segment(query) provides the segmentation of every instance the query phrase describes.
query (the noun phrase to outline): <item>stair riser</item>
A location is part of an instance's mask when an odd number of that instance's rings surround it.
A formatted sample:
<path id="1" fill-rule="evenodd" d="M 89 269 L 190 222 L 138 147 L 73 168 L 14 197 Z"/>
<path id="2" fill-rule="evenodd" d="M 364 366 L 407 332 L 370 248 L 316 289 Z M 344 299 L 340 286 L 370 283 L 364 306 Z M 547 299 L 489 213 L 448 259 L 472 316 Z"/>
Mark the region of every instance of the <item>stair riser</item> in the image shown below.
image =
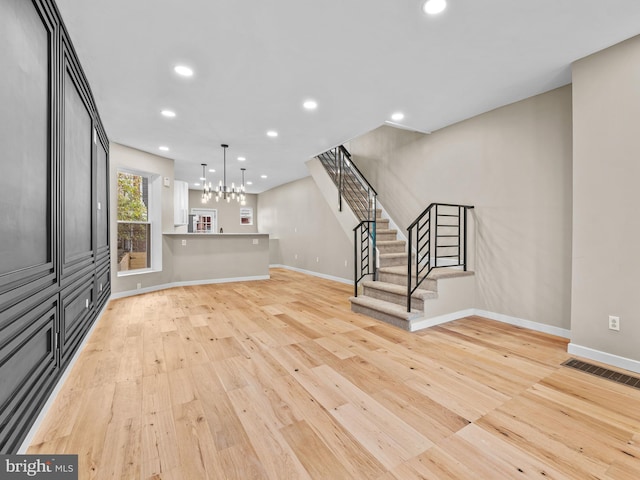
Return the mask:
<path id="1" fill-rule="evenodd" d="M 378 241 L 392 241 L 397 239 L 397 234 L 395 233 L 378 233 L 377 232 L 376 237 Z"/>
<path id="2" fill-rule="evenodd" d="M 378 280 L 384 282 L 405 286 L 407 285 L 407 276 L 386 272 L 379 271 L 378 276 Z M 426 279 L 420 284 L 420 288 L 426 290 L 437 291 L 437 281 L 432 279 Z"/>
<path id="3" fill-rule="evenodd" d="M 362 314 L 393 325 L 406 330 L 410 330 L 410 323 L 407 321 L 378 311 L 361 305 L 351 303 L 351 311 Z"/>
<path id="4" fill-rule="evenodd" d="M 403 253 L 405 250 L 405 246 L 404 244 L 394 245 L 381 245 L 379 242 L 377 245 L 378 249 L 381 254 L 388 253 Z"/>
<path id="5" fill-rule="evenodd" d="M 364 286 L 364 295 L 370 296 L 370 297 L 382 300 L 402 306 L 406 306 L 406 295 L 402 295 Z M 412 309 L 420 310 L 424 310 L 424 300 L 417 298 L 412 298 L 412 304 L 411 302 Z"/>
<path id="6" fill-rule="evenodd" d="M 389 267 L 396 266 L 407 265 L 407 257 L 405 254 L 405 256 L 394 258 L 388 258 L 380 257 L 379 266 L 382 267 Z"/>

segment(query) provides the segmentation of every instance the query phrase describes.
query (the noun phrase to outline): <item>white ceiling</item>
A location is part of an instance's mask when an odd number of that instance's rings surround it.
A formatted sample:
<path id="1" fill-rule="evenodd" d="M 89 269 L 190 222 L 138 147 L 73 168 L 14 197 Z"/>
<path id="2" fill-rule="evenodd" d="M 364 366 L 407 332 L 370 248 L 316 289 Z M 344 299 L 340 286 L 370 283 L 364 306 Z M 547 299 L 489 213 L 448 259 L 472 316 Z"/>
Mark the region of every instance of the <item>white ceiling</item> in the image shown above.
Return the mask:
<path id="1" fill-rule="evenodd" d="M 239 183 L 241 166 L 247 168 L 246 179 L 255 182 L 247 191 L 257 193 L 307 175 L 304 162 L 316 154 L 373 129 L 388 120 L 392 112 L 405 112 L 404 126 L 420 131 L 430 132 L 477 114 L 569 83 L 571 62 L 640 33 L 640 0 L 448 0 L 448 9 L 434 18 L 422 14 L 420 0 L 244 0 L 56 0 L 93 90 L 109 140 L 175 159 L 176 179 L 197 182 L 203 162 L 218 171 L 207 178 L 216 182 L 222 169 L 222 143 L 228 143 L 227 180 Z M 177 63 L 191 65 L 196 74 L 187 80 L 172 72 Z M 301 103 L 311 97 L 320 104 L 315 112 L 304 111 Z M 170 120 L 159 115 L 163 108 L 173 109 L 178 115 Z M 280 132 L 275 140 L 265 135 L 270 128 Z M 158 151 L 160 144 L 171 147 L 168 153 Z M 248 159 L 242 163 L 235 159 L 241 155 Z"/>

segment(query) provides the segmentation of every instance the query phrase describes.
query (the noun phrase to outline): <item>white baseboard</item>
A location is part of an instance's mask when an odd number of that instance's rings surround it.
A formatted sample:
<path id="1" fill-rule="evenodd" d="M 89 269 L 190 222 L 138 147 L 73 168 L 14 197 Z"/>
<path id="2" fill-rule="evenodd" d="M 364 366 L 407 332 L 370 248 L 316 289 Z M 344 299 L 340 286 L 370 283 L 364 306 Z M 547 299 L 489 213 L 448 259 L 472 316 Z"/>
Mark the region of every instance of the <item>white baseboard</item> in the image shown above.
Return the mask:
<path id="1" fill-rule="evenodd" d="M 109 301 L 108 299 L 98 314 L 93 324 L 86 334 L 71 360 L 67 365 L 65 369 L 38 415 L 18 450 L 17 454 L 25 454 L 28 448 L 32 442 L 34 437 L 52 406 L 56 398 L 73 368 L 86 344 L 90 338 L 93 332 L 102 318 Z"/>
<path id="2" fill-rule="evenodd" d="M 258 276 L 238 277 L 216 279 L 211 279 L 199 280 L 176 282 L 172 282 L 123 292 L 113 293 L 110 298 L 113 299 L 123 298 L 127 297 L 161 290 L 176 287 L 212 284 L 227 283 L 251 281 L 263 280 L 267 280 L 271 277 L 268 275 L 262 275 Z"/>
<path id="3" fill-rule="evenodd" d="M 273 268 L 281 268 L 290 270 L 330 280 L 346 284 L 353 285 L 353 280 L 343 278 L 316 272 L 281 264 L 273 264 L 268 267 Z"/>
<path id="4" fill-rule="evenodd" d="M 570 330 L 515 317 L 503 314 L 478 309 L 474 309 L 476 315 L 520 327 L 569 339 L 570 337 Z"/>
<path id="5" fill-rule="evenodd" d="M 570 338 L 570 332 L 569 330 L 507 315 L 479 309 L 472 308 L 435 317 L 419 320 L 411 325 L 411 331 L 415 331 L 455 320 L 475 315 L 498 321 L 520 327 L 565 338 Z"/>
<path id="6" fill-rule="evenodd" d="M 411 324 L 411 331 L 414 332 L 423 329 L 438 325 L 463 318 L 470 316 L 475 315 L 475 309 L 468 309 L 460 311 L 434 317 L 419 320 Z"/>
<path id="7" fill-rule="evenodd" d="M 568 353 L 580 356 L 589 359 L 624 369 L 638 373 L 640 373 L 640 361 L 635 360 L 600 351 L 572 343 L 569 343 L 568 348 Z"/>

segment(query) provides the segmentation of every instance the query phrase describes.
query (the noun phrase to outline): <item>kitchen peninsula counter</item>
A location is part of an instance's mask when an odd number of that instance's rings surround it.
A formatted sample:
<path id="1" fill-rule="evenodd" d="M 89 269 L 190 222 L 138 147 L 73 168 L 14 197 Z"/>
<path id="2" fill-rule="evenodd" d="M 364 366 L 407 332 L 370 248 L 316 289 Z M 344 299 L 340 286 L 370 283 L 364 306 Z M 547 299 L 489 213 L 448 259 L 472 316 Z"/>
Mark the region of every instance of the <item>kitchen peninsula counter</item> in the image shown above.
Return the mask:
<path id="1" fill-rule="evenodd" d="M 193 233 L 167 232 L 163 235 L 173 255 L 173 278 L 175 283 L 185 285 L 190 284 L 269 279 L 269 235 L 256 233 Z"/>

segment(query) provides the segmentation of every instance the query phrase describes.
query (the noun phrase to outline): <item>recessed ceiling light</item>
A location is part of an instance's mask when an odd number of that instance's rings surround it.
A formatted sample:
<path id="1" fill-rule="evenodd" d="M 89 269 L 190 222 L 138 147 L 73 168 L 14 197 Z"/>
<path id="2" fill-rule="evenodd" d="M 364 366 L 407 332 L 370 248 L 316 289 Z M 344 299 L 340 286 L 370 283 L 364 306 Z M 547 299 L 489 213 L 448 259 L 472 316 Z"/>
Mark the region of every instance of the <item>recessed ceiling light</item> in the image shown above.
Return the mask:
<path id="1" fill-rule="evenodd" d="M 165 109 L 161 111 L 161 114 L 166 117 L 171 118 L 175 117 L 176 115 L 177 114 L 173 111 Z"/>
<path id="2" fill-rule="evenodd" d="M 247 181 L 246 183 L 247 185 L 251 185 L 254 183 L 251 181 Z"/>
<path id="3" fill-rule="evenodd" d="M 315 110 L 317 107 L 318 106 L 316 101 L 314 100 L 308 99 L 310 100 L 306 100 L 303 104 L 303 107 L 308 110 Z"/>
<path id="4" fill-rule="evenodd" d="M 200 183 L 193 183 L 194 186 L 200 186 Z"/>
<path id="5" fill-rule="evenodd" d="M 205 181 L 207 179 L 204 177 L 200 177 L 201 182 L 202 181 Z"/>
<path id="6" fill-rule="evenodd" d="M 266 179 L 267 177 L 267 175 L 261 175 L 262 180 L 263 179 Z"/>
<path id="7" fill-rule="evenodd" d="M 159 146 L 159 150 L 164 151 L 169 151 L 169 147 L 165 146 Z"/>
<path id="8" fill-rule="evenodd" d="M 189 77 L 193 76 L 193 71 L 190 67 L 183 65 L 177 65 L 174 67 L 174 71 L 178 74 L 185 77 Z"/>
<path id="9" fill-rule="evenodd" d="M 267 136 L 274 138 L 278 136 L 278 132 L 273 130 L 269 130 L 271 131 L 267 131 Z"/>
<path id="10" fill-rule="evenodd" d="M 215 169 L 209 169 L 208 171 L 211 173 L 215 173 Z"/>
<path id="11" fill-rule="evenodd" d="M 441 13 L 445 9 L 447 5 L 446 0 L 426 0 L 423 6 L 423 10 L 426 14 L 433 15 Z"/>
<path id="12" fill-rule="evenodd" d="M 396 112 L 391 115 L 391 119 L 395 121 L 400 121 L 404 118 L 404 114 L 400 112 Z"/>
<path id="13" fill-rule="evenodd" d="M 241 156 L 237 157 L 237 160 L 240 161 L 245 161 L 246 159 L 245 157 Z"/>

